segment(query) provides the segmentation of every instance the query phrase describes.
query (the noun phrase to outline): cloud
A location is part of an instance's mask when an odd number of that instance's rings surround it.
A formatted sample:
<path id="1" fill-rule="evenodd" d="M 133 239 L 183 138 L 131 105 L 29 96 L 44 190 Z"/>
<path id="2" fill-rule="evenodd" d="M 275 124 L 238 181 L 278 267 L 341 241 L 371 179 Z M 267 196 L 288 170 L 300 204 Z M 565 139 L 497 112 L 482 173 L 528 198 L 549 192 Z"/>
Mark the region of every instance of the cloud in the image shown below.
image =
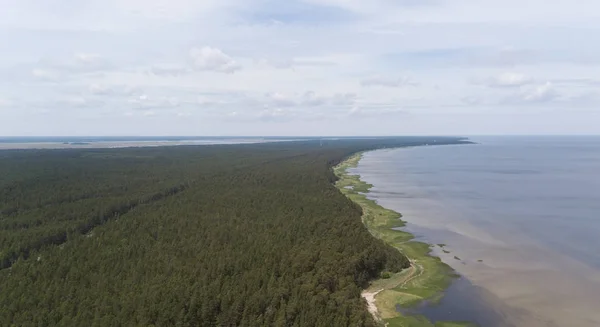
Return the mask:
<path id="1" fill-rule="evenodd" d="M 489 48 L 477 49 L 466 56 L 466 64 L 488 66 L 514 66 L 522 64 L 532 64 L 538 62 L 540 59 L 541 54 L 536 51 L 528 49 L 522 49 L 511 47 L 504 47 L 500 48 Z"/>
<path id="2" fill-rule="evenodd" d="M 193 48 L 189 53 L 195 68 L 201 71 L 210 71 L 226 73 L 233 73 L 241 69 L 243 67 L 229 56 L 219 49 L 210 47 L 204 47 L 202 48 Z"/>
<path id="3" fill-rule="evenodd" d="M 43 58 L 36 63 L 34 68 L 31 69 L 31 75 L 34 79 L 39 81 L 54 82 L 63 81 L 74 78 L 90 73 L 105 72 L 116 68 L 109 61 L 99 55 L 95 54 L 77 53 L 70 57 L 62 58 Z"/>
<path id="4" fill-rule="evenodd" d="M 87 105 L 88 103 L 85 98 L 81 97 L 69 97 L 65 99 L 64 98 L 63 102 L 71 106 L 76 107 L 83 107 Z"/>
<path id="5" fill-rule="evenodd" d="M 378 75 L 379 76 L 374 76 L 361 80 L 361 85 L 367 87 L 371 86 L 392 87 L 392 88 L 408 86 L 415 86 L 418 84 L 411 79 L 407 77 L 391 78 Z"/>
<path id="6" fill-rule="evenodd" d="M 328 98 L 320 95 L 312 91 L 308 91 L 302 96 L 301 105 L 308 106 L 320 106 L 325 104 L 328 102 Z"/>
<path id="7" fill-rule="evenodd" d="M 56 71 L 36 68 L 31 71 L 31 74 L 35 79 L 43 81 L 51 81 L 53 82 L 59 80 L 61 77 L 60 73 Z"/>
<path id="8" fill-rule="evenodd" d="M 334 105 L 340 106 L 344 106 L 353 105 L 356 101 L 357 95 L 354 93 L 338 93 L 333 96 L 332 103 Z"/>
<path id="9" fill-rule="evenodd" d="M 287 109 L 278 108 L 275 108 L 271 109 L 265 109 L 258 114 L 258 118 L 261 120 L 266 121 L 282 121 L 291 119 L 294 115 L 293 112 Z"/>
<path id="10" fill-rule="evenodd" d="M 563 79 L 553 79 L 552 82 L 554 84 L 560 84 L 577 86 L 588 87 L 596 87 L 600 86 L 600 79 L 584 78 L 575 78 L 567 79 L 561 78 Z"/>
<path id="11" fill-rule="evenodd" d="M 68 58 L 48 59 L 42 59 L 41 64 L 61 72 L 73 74 L 81 74 L 111 70 L 117 68 L 107 59 L 99 54 L 91 53 L 75 53 L 72 57 Z"/>
<path id="12" fill-rule="evenodd" d="M 175 97 L 150 97 L 145 94 L 135 97 L 131 98 L 127 101 L 129 108 L 145 111 L 151 111 L 151 109 L 165 109 L 176 108 L 180 106 L 181 102 Z"/>
<path id="13" fill-rule="evenodd" d="M 13 106 L 12 105 L 12 101 L 9 100 L 5 98 L 0 97 L 0 108 L 5 107 Z"/>
<path id="14" fill-rule="evenodd" d="M 94 65 L 99 63 L 102 61 L 102 57 L 98 54 L 88 53 L 78 53 L 74 55 L 75 59 L 79 62 L 86 65 Z"/>
<path id="15" fill-rule="evenodd" d="M 332 106 L 346 106 L 353 105 L 356 101 L 357 95 L 353 93 L 336 93 L 332 95 L 325 95 L 319 94 L 313 91 L 306 91 L 301 97 L 299 101 L 299 105 L 307 107 Z"/>
<path id="16" fill-rule="evenodd" d="M 416 68 L 421 69 L 436 67 L 512 67 L 522 65 L 532 65 L 544 61 L 556 60 L 547 54 L 540 53 L 540 51 L 523 48 L 491 46 L 466 46 L 443 47 L 435 46 L 422 50 L 410 50 L 386 54 L 383 59 L 391 64 L 395 64 L 399 63 L 408 64 L 414 69 Z"/>
<path id="17" fill-rule="evenodd" d="M 351 21 L 355 18 L 354 14 L 342 8 L 317 1 L 293 0 L 283 2 L 282 1 L 259 1 L 247 12 L 242 17 L 251 24 L 255 24 L 271 26 L 292 25 L 309 25 L 321 23 L 333 24 Z"/>
<path id="18" fill-rule="evenodd" d="M 189 72 L 189 69 L 183 65 L 179 64 L 154 64 L 150 69 L 150 73 L 159 76 L 179 76 Z"/>
<path id="19" fill-rule="evenodd" d="M 91 94 L 102 95 L 108 95 L 113 93 L 113 89 L 107 86 L 98 84 L 91 84 L 88 89 Z"/>
<path id="20" fill-rule="evenodd" d="M 265 105 L 273 107 L 310 107 L 333 106 L 346 106 L 354 104 L 357 96 L 353 93 L 338 93 L 331 95 L 327 95 L 319 94 L 313 91 L 306 91 L 305 93 L 288 95 L 277 92 L 267 94 L 267 101 Z"/>
<path id="21" fill-rule="evenodd" d="M 507 72 L 496 76 L 490 77 L 486 79 L 478 81 L 474 81 L 475 84 L 479 84 L 495 88 L 495 87 L 502 88 L 519 87 L 530 84 L 534 82 L 534 78 L 519 73 Z"/>
<path id="22" fill-rule="evenodd" d="M 503 99 L 500 104 L 506 104 L 510 105 L 519 104 L 533 104 L 548 103 L 567 99 L 567 97 L 563 97 L 554 87 L 552 83 L 547 82 L 544 84 L 542 84 L 531 87 L 522 87 L 517 93 Z"/>
<path id="23" fill-rule="evenodd" d="M 376 107 L 360 106 L 354 106 L 348 111 L 346 116 L 349 117 L 373 118 L 378 117 L 389 117 L 394 116 L 400 114 L 406 114 L 406 111 L 402 110 L 402 109 L 395 106 L 380 108 Z"/>
<path id="24" fill-rule="evenodd" d="M 478 105 L 482 103 L 482 99 L 480 97 L 474 96 L 466 96 L 461 98 L 461 102 L 467 105 Z"/>
<path id="25" fill-rule="evenodd" d="M 205 0 L 201 1 L 187 0 L 119 0 L 114 2 L 114 6 L 122 13 L 126 13 L 147 19 L 166 21 L 179 21 L 195 17 L 200 14 L 214 12 L 220 7 L 229 4 L 229 1 L 225 0 L 218 1 L 214 0 Z"/>
<path id="26" fill-rule="evenodd" d="M 348 115 L 352 116 L 359 115 L 364 111 L 360 108 L 361 107 L 355 106 L 348 111 Z"/>
<path id="27" fill-rule="evenodd" d="M 178 117 L 191 117 L 192 115 L 192 113 L 188 111 L 179 111 L 181 112 L 177 112 L 176 115 Z"/>
<path id="28" fill-rule="evenodd" d="M 62 110 L 68 108 L 72 108 L 79 109 L 83 108 L 96 109 L 103 107 L 105 103 L 101 100 L 95 99 L 90 99 L 82 96 L 76 95 L 70 96 L 62 97 L 55 101 L 51 101 L 45 102 L 42 106 L 46 108 L 48 111 L 53 110 Z M 47 105 L 49 102 L 50 106 Z"/>
<path id="29" fill-rule="evenodd" d="M 267 94 L 268 102 L 268 104 L 273 106 L 276 107 L 292 107 L 298 104 L 297 103 L 294 99 L 293 99 L 281 93 L 276 92 L 274 93 Z"/>
<path id="30" fill-rule="evenodd" d="M 243 102 L 236 98 L 237 94 L 228 93 L 228 94 L 213 96 L 215 95 L 209 97 L 204 95 L 197 96 L 195 101 L 191 102 L 194 106 L 198 105 L 202 108 L 221 108 L 229 106 L 235 106 L 240 104 L 248 106 L 252 106 L 253 105 L 250 100 L 245 98 Z"/>
<path id="31" fill-rule="evenodd" d="M 289 69 L 294 67 L 294 64 L 293 59 L 266 59 L 262 58 L 255 61 L 258 66 L 270 67 L 278 69 Z"/>
<path id="32" fill-rule="evenodd" d="M 523 101 L 528 102 L 545 102 L 554 100 L 559 98 L 559 94 L 550 82 L 544 83 L 546 84 L 536 86 L 532 89 L 528 89 L 521 92 L 520 96 Z"/>
<path id="33" fill-rule="evenodd" d="M 337 65 L 335 62 L 326 58 L 305 58 L 297 57 L 299 58 L 277 59 L 264 59 L 264 58 L 256 60 L 256 63 L 260 66 L 265 66 L 274 68 L 279 69 L 291 69 L 303 67 L 329 67 Z"/>
<path id="34" fill-rule="evenodd" d="M 98 83 L 93 83 L 88 86 L 88 92 L 93 95 L 102 96 L 129 96 L 142 92 L 139 88 L 128 86 L 120 85 L 120 86 L 100 84 Z"/>
<path id="35" fill-rule="evenodd" d="M 600 47 L 595 40 L 600 24 L 594 15 L 600 10 L 599 1 L 581 0 L 576 7 L 569 0 L 534 0 L 525 7 L 517 0 L 470 2 L 468 6 L 457 0 L 292 0 L 288 1 L 258 0 L 136 0 L 34 1 L 4 0 L 9 2 L 0 12 L 0 88 L 2 96 L 25 110 L 2 109 L 0 119 L 12 134 L 30 131 L 57 133 L 60 125 L 77 132 L 114 134 L 193 133 L 301 133 L 319 125 L 332 133 L 393 133 L 399 130 L 414 133 L 470 133 L 492 125 L 490 132 L 504 134 L 503 127 L 494 127 L 498 117 L 521 113 L 518 106 L 566 108 L 538 118 L 561 122 L 577 108 L 592 108 L 600 103 L 593 93 L 598 89 L 600 72 Z M 73 112 L 106 119 L 77 121 L 66 110 L 60 124 L 51 120 L 57 111 L 53 106 L 89 108 Z M 141 124 L 143 113 L 159 115 L 158 125 Z M 402 110 L 410 110 L 411 123 L 394 122 Z M 134 113 L 125 128 L 115 122 L 125 112 Z M 360 128 L 364 116 L 379 120 L 370 127 Z M 51 115 L 36 118 L 34 110 L 47 107 Z M 189 123 L 176 114 L 192 114 L 197 124 Z M 286 121 L 278 128 L 273 124 L 263 125 L 263 121 Z M 484 116 L 475 124 L 466 114 Z M 37 119 L 44 124 L 30 128 L 30 121 Z M 96 110 L 93 101 L 101 101 L 104 109 Z M 475 87 L 469 76 L 481 76 Z M 595 117 L 581 115 L 581 121 L 593 121 Z M 343 124 L 336 124 L 336 118 L 348 118 Z M 230 112 L 236 120 L 223 119 Z M 548 123 L 539 130 L 559 125 Z"/>

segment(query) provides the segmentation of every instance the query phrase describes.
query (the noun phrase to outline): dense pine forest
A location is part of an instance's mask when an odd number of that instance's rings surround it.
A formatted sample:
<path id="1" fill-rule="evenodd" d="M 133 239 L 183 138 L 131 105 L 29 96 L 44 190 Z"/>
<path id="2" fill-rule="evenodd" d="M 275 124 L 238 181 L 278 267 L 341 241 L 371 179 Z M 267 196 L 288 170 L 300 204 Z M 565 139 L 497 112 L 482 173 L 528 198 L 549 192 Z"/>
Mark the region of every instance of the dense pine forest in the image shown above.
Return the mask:
<path id="1" fill-rule="evenodd" d="M 114 149 L 20 150 L 0 151 L 0 326 L 375 326 L 360 295 L 361 289 L 384 271 L 395 272 L 409 266 L 408 259 L 395 249 L 372 237 L 361 222 L 361 209 L 338 191 L 332 184 L 336 179 L 331 167 L 353 153 L 378 148 L 418 145 L 435 142 L 432 138 L 384 138 L 378 139 L 289 142 L 256 144 Z M 463 142 L 452 138 L 435 138 L 437 144 Z"/>

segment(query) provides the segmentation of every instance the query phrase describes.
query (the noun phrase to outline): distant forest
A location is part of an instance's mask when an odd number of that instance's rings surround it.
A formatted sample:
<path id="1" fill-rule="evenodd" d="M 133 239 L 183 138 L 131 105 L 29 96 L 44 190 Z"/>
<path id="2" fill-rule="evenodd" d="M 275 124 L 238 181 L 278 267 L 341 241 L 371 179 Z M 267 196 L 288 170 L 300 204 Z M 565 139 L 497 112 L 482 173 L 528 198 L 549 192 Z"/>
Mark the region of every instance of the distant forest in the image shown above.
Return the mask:
<path id="1" fill-rule="evenodd" d="M 377 148 L 434 144 L 433 138 L 384 138 L 378 139 L 289 142 L 256 144 L 113 149 L 17 150 L 0 151 L 0 326 L 376 326 L 360 295 L 361 289 L 384 271 L 396 272 L 408 266 L 410 262 L 400 252 L 371 236 L 361 221 L 361 208 L 342 195 L 332 184 L 337 179 L 330 168 L 353 153 Z M 454 138 L 436 138 L 435 144 L 463 142 Z"/>

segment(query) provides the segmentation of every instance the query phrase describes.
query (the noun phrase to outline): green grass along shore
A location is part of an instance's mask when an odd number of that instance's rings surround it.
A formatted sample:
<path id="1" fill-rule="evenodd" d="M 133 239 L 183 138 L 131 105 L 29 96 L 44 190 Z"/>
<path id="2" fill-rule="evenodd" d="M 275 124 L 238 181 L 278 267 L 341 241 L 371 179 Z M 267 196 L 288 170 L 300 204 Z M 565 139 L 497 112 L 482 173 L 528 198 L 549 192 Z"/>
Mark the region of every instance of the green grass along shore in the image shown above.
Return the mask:
<path id="1" fill-rule="evenodd" d="M 471 326 L 471 324 L 462 322 L 438 322 L 434 324 L 421 316 L 406 316 L 396 311 L 396 305 L 407 306 L 414 305 L 425 299 L 435 301 L 440 299 L 444 291 L 457 276 L 453 269 L 444 263 L 439 258 L 430 255 L 431 245 L 425 243 L 413 241 L 414 236 L 408 232 L 391 229 L 405 226 L 405 222 L 401 220 L 401 214 L 378 205 L 375 201 L 368 199 L 366 194 L 372 186 L 362 181 L 358 175 L 350 175 L 347 170 L 356 167 L 363 154 L 358 153 L 336 166 L 333 170 L 339 179 L 336 184 L 342 193 L 361 206 L 363 211 L 362 219 L 371 234 L 397 249 L 407 256 L 411 262 L 411 267 L 395 274 L 384 272 L 381 279 L 372 282 L 366 292 L 373 293 L 378 292 L 375 296 L 378 319 L 384 327 L 458 327 Z"/>

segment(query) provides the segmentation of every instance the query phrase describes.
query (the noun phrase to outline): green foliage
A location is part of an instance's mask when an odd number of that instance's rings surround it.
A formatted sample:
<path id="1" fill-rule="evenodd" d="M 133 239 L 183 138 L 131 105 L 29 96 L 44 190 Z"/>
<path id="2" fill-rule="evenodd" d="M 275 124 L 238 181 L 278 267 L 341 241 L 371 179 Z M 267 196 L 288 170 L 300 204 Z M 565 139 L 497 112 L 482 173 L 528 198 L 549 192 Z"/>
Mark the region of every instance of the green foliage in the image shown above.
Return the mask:
<path id="1" fill-rule="evenodd" d="M 431 141 L 423 138 L 352 140 L 264 144 L 92 150 L 0 151 L 0 325 L 85 326 L 375 326 L 360 296 L 361 289 L 384 271 L 397 272 L 409 265 L 408 260 L 396 250 L 371 236 L 362 223 L 360 207 L 340 193 L 332 184 L 336 179 L 331 167 L 355 152 L 381 147 L 415 145 Z"/>

